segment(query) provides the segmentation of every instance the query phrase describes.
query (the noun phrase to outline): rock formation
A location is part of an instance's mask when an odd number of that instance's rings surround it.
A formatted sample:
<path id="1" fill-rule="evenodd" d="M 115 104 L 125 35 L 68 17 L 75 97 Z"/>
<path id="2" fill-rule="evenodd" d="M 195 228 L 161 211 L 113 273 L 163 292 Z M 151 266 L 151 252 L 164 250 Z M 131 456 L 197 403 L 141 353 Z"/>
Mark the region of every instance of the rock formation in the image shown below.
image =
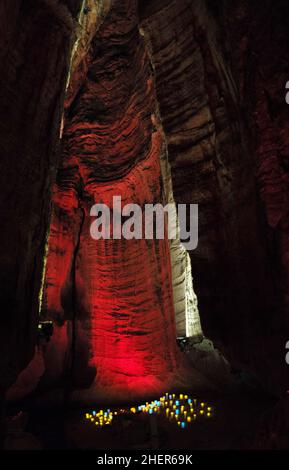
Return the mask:
<path id="1" fill-rule="evenodd" d="M 243 369 L 256 375 L 266 389 L 280 393 L 288 383 L 284 346 L 287 340 L 289 296 L 288 279 L 288 106 L 285 101 L 285 85 L 288 80 L 288 1 L 139 0 L 65 1 L 50 0 L 26 1 L 2 1 L 0 12 L 5 21 L 0 34 L 0 55 L 2 66 L 0 99 L 3 118 L 1 122 L 1 211 L 3 228 L 1 232 L 1 298 L 3 311 L 8 312 L 1 320 L 1 348 L 0 371 L 3 377 L 2 390 L 9 386 L 32 357 L 35 346 L 40 294 L 43 318 L 52 319 L 56 327 L 45 356 L 45 376 L 42 383 L 72 389 L 90 389 L 96 398 L 96 387 L 104 393 L 141 395 L 144 389 L 148 394 L 179 383 L 179 376 L 186 373 L 175 343 L 176 336 L 190 336 L 198 342 L 205 334 L 224 352 L 234 369 Z M 198 249 L 187 254 L 178 241 L 138 240 L 95 241 L 90 237 L 91 205 L 102 202 L 111 206 L 113 195 L 121 195 L 123 203 L 199 203 L 200 228 Z M 45 283 L 41 286 L 51 187 L 57 165 L 58 169 L 53 191 L 53 207 L 47 254 Z M 194 369 L 196 387 L 204 383 Z M 65 84 L 67 88 L 64 116 L 62 110 Z M 60 132 L 63 137 L 60 152 L 57 147 Z M 203 350 L 199 345 L 194 356 L 200 356 Z"/>
<path id="2" fill-rule="evenodd" d="M 0 138 L 1 169 L 0 174 L 1 195 L 0 206 L 1 220 L 0 249 L 0 300 L 1 304 L 0 337 L 0 395 L 16 378 L 21 369 L 25 367 L 34 354 L 39 314 L 39 294 L 42 275 L 44 251 L 50 208 L 51 183 L 54 178 L 57 164 L 57 150 L 65 87 L 69 67 L 72 39 L 75 33 L 74 28 L 80 4 L 78 0 L 47 1 L 17 0 L 2 0 L 0 7 L 1 25 L 0 42 L 1 77 L 0 82 L 0 107 L 1 111 Z"/>
<path id="3" fill-rule="evenodd" d="M 56 321 L 56 333 L 51 345 L 52 353 L 63 358 L 62 374 L 71 366 L 74 388 L 86 387 L 94 382 L 91 400 L 99 396 L 128 398 L 159 393 L 177 386 L 182 360 L 177 348 L 169 240 L 93 240 L 90 231 L 92 220 L 90 216 L 92 205 L 103 203 L 112 209 L 114 196 L 121 196 L 123 205 L 135 203 L 141 206 L 166 202 L 163 183 L 161 163 L 166 157 L 165 139 L 158 117 L 153 71 L 146 42 L 138 30 L 137 1 L 123 0 L 114 3 L 92 40 L 87 54 L 71 79 L 70 93 L 73 97 L 66 106 L 66 111 L 61 161 L 53 196 L 54 208 L 50 232 L 46 279 L 44 293 L 44 310 L 48 319 Z M 47 357 L 47 369 L 55 379 L 59 371 L 49 351 Z M 185 269 L 177 280 L 178 284 L 185 283 Z M 181 292 L 179 301 L 186 303 L 185 292 Z M 199 326 L 196 334 L 202 334 Z"/>

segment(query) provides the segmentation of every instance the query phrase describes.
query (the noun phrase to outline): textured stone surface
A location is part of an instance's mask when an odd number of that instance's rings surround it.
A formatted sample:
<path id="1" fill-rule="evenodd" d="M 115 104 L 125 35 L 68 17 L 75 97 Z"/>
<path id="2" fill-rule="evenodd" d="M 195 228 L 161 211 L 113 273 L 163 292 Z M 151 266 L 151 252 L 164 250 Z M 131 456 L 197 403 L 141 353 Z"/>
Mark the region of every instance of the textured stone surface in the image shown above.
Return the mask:
<path id="1" fill-rule="evenodd" d="M 0 107 L 1 111 L 0 130 L 0 181 L 1 191 L 0 208 L 1 222 L 0 245 L 0 298 L 1 308 L 0 331 L 0 365 L 1 387 L 5 388 L 14 381 L 20 370 L 26 365 L 33 355 L 38 319 L 39 302 L 38 298 L 42 274 L 44 246 L 48 220 L 51 184 L 56 164 L 56 147 L 59 137 L 60 118 L 69 60 L 70 41 L 73 31 L 74 18 L 79 6 L 80 1 L 54 2 L 35 1 L 3 0 L 0 5 L 1 26 L 0 35 L 0 57 L 1 65 L 0 88 Z"/>
<path id="2" fill-rule="evenodd" d="M 193 0 L 173 1 L 140 2 L 140 10 L 143 22 L 142 26 L 151 39 L 159 106 L 168 143 L 169 159 L 172 170 L 174 195 L 177 203 L 198 203 L 200 214 L 200 237 L 198 249 L 191 253 L 193 275 L 198 296 L 204 333 L 221 344 L 234 364 L 254 369 L 269 387 L 277 385 L 268 378 L 268 367 L 284 385 L 285 374 L 284 353 L 285 319 L 280 316 L 278 301 L 282 295 L 277 281 L 280 268 L 279 251 L 283 251 L 282 264 L 286 266 L 287 241 L 286 230 L 287 197 L 286 176 L 281 161 L 286 161 L 286 145 L 287 125 L 284 121 L 277 131 L 268 114 L 268 104 L 262 83 L 264 72 L 267 76 L 266 90 L 275 96 L 279 90 L 275 113 L 283 106 L 278 119 L 287 114 L 283 93 L 286 71 L 277 79 L 281 59 L 277 50 L 285 36 L 285 20 L 278 34 L 278 26 L 286 9 L 284 2 L 266 2 L 266 8 L 250 6 L 253 2 L 208 2 Z M 276 236 L 282 240 L 276 244 L 267 224 L 277 224 L 282 217 L 282 228 Z M 267 207 L 270 221 L 266 221 L 260 194 Z M 283 292 L 287 290 L 286 273 L 283 269 Z M 273 64 L 268 59 L 268 50 L 277 58 Z M 275 37 L 269 26 L 272 17 L 274 22 Z M 258 172 L 259 154 L 264 155 Z M 276 19 L 271 13 L 274 9 L 278 12 Z M 259 142 L 256 153 L 255 136 Z M 281 156 L 276 155 L 276 146 Z M 256 101 L 256 108 L 251 106 Z"/>
<path id="3" fill-rule="evenodd" d="M 248 1 L 148 0 L 115 2 L 103 1 L 83 20 L 84 31 L 77 30 L 79 36 L 66 103 L 66 118 L 61 163 L 54 192 L 55 207 L 51 228 L 51 240 L 45 298 L 46 314 L 56 321 L 55 334 L 47 355 L 47 380 L 72 377 L 75 387 L 86 387 L 93 383 L 97 371 L 104 391 L 115 375 L 120 377 L 122 368 L 138 370 L 140 378 L 149 373 L 149 351 L 141 335 L 135 335 L 141 325 L 153 345 L 154 359 L 151 363 L 158 380 L 149 382 L 151 389 L 157 389 L 165 373 L 168 381 L 177 359 L 174 344 L 175 331 L 172 304 L 174 280 L 182 278 L 187 257 L 185 253 L 178 254 L 171 278 L 169 245 L 164 243 L 136 243 L 134 248 L 107 242 L 97 246 L 89 238 L 89 208 L 95 200 L 110 201 L 117 190 L 127 202 L 166 201 L 173 197 L 177 203 L 198 203 L 200 207 L 200 240 L 198 249 L 191 254 L 192 268 L 205 333 L 216 341 L 235 367 L 254 371 L 267 388 L 283 390 L 286 379 L 284 347 L 288 329 L 288 251 L 288 107 L 285 103 L 285 84 L 288 79 L 288 6 L 285 0 Z M 55 144 L 59 130 L 61 91 L 66 80 L 68 41 L 75 24 L 65 5 L 75 14 L 78 2 L 40 0 L 36 3 L 11 0 L 0 5 L 3 27 L 0 32 L 1 86 L 1 186 L 4 196 L 1 200 L 1 307 L 8 313 L 1 321 L 1 371 L 9 367 L 8 382 L 31 357 L 36 326 L 43 251 L 51 180 L 50 168 L 55 164 Z M 117 338 L 126 323 L 132 333 L 126 345 Z M 186 297 L 181 288 L 174 296 L 182 312 Z M 174 183 L 171 192 L 166 156 L 166 144 Z M 119 359 L 115 370 L 109 360 L 111 346 Z M 119 379 L 119 389 L 127 387 L 127 380 Z M 140 23 L 147 43 L 137 30 Z M 13 354 L 16 343 L 21 354 Z M 137 367 L 141 356 L 145 367 Z M 200 327 L 196 309 L 196 330 Z M 196 298 L 192 297 L 191 305 L 196 308 Z M 148 311 L 141 320 L 139 313 Z"/>
<path id="4" fill-rule="evenodd" d="M 152 70 L 145 43 L 138 29 L 136 2 L 131 0 L 116 1 L 93 39 L 89 52 L 85 57 L 86 71 L 81 85 L 67 109 L 63 138 L 63 150 L 54 193 L 54 211 L 50 235 L 45 294 L 45 308 L 47 316 L 58 322 L 59 334 L 52 339 L 51 349 L 68 354 L 68 360 L 62 364 L 65 371 L 71 367 L 74 388 L 91 386 L 85 397 L 94 400 L 100 396 L 123 399 L 159 393 L 187 382 L 186 371 L 176 345 L 176 331 L 174 313 L 169 240 L 92 240 L 90 233 L 90 210 L 94 203 L 104 203 L 112 208 L 112 196 L 121 196 L 123 204 L 136 203 L 143 207 L 147 203 L 160 203 L 164 201 L 160 160 L 164 147 L 164 137 L 156 115 L 156 101 Z M 47 357 L 47 374 L 55 378 L 54 362 L 49 351 Z M 196 371 L 194 381 L 196 386 L 204 384 Z"/>

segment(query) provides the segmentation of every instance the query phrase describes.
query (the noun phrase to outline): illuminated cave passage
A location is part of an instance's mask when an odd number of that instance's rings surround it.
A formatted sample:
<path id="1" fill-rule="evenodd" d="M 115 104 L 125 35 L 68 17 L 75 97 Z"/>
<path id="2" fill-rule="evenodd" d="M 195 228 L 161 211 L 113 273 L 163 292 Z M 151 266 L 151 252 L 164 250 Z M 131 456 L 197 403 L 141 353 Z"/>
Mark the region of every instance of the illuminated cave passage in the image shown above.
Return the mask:
<path id="1" fill-rule="evenodd" d="M 101 396 L 123 399 L 158 394 L 179 386 L 208 386 L 195 370 L 194 380 L 177 347 L 176 336 L 191 337 L 200 340 L 202 336 L 196 300 L 192 285 L 189 256 L 177 241 L 159 240 L 93 240 L 90 233 L 91 222 L 90 211 L 94 204 L 102 203 L 112 208 L 114 196 L 120 196 L 123 205 L 132 203 L 140 205 L 173 202 L 170 171 L 168 163 L 166 142 L 158 111 L 153 72 L 148 46 L 138 27 L 137 4 L 133 1 L 123 1 L 115 4 L 108 13 L 76 71 L 72 72 L 69 98 L 66 108 L 60 163 L 53 193 L 53 211 L 47 255 L 43 308 L 45 318 L 55 322 L 55 331 L 45 359 L 48 374 L 65 374 L 67 368 L 72 367 L 73 388 L 89 387 L 88 395 L 92 401 Z M 174 296 L 176 305 L 177 322 L 175 318 Z M 63 357 L 63 362 L 59 364 L 59 357 Z"/>
<path id="2" fill-rule="evenodd" d="M 0 191 L 0 308 L 0 447 L 24 446 L 17 439 L 33 436 L 38 436 L 44 448 L 117 449 L 127 447 L 182 449 L 288 448 L 288 354 L 289 261 L 288 162 L 289 148 L 288 105 L 285 99 L 285 84 L 289 81 L 288 64 L 289 5 L 287 0 L 268 0 L 260 2 L 237 0 L 1 0 L 0 5 L 1 28 L 0 33 Z M 92 207 L 100 203 L 112 208 L 114 196 L 120 196 L 123 204 L 198 205 L 198 247 L 187 252 L 179 240 L 138 239 L 94 240 L 91 235 Z M 168 221 L 165 226 L 166 236 L 173 228 Z"/>

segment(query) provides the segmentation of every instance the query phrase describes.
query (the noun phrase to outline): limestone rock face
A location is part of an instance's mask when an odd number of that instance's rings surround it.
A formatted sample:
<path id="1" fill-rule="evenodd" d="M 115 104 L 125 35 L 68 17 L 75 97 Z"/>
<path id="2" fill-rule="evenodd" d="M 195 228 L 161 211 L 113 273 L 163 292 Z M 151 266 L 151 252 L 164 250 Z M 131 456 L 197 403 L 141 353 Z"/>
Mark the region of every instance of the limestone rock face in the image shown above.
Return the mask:
<path id="1" fill-rule="evenodd" d="M 177 376 L 186 374 L 175 345 L 176 334 L 202 337 L 198 306 L 205 335 L 212 339 L 236 368 L 252 370 L 267 388 L 283 390 L 287 380 L 284 352 L 288 329 L 289 288 L 288 157 L 288 106 L 285 102 L 285 85 L 288 80 L 288 28 L 289 9 L 287 0 L 248 1 L 176 0 L 87 0 L 83 3 L 76 0 L 2 0 L 0 10 L 3 26 L 0 32 L 1 85 L 0 98 L 1 200 L 0 266 L 1 306 L 4 312 L 0 327 L 0 371 L 4 389 L 33 357 L 52 181 L 57 166 L 57 179 L 53 189 L 53 205 L 43 302 L 43 315 L 55 321 L 55 330 L 45 358 L 46 382 L 91 390 L 95 400 L 95 384 L 101 392 L 127 396 L 156 393 L 179 383 Z M 102 202 L 111 207 L 114 195 L 122 196 L 122 203 L 199 203 L 199 247 L 188 255 L 177 242 L 141 240 L 94 241 L 90 233 L 92 204 Z M 67 86 L 62 145 L 58 165 L 57 147 L 65 86 Z M 195 371 L 195 386 L 204 383 Z M 80 26 L 75 23 L 81 6 Z M 69 54 L 74 43 L 71 64 Z"/>
<path id="2" fill-rule="evenodd" d="M 159 393 L 176 386 L 182 368 L 182 382 L 186 382 L 182 360 L 176 346 L 176 333 L 173 298 L 169 240 L 92 240 L 90 230 L 93 219 L 89 216 L 93 204 L 104 203 L 112 209 L 114 196 L 121 196 L 122 205 L 135 203 L 141 206 L 164 202 L 164 197 L 161 168 L 161 156 L 164 145 L 164 136 L 156 115 L 156 100 L 153 75 L 146 44 L 138 29 L 137 1 L 123 0 L 114 3 L 93 39 L 88 53 L 85 57 L 86 69 L 79 88 L 66 112 L 61 161 L 53 196 L 54 208 L 50 234 L 44 302 L 46 315 L 56 321 L 59 329 L 51 344 L 51 349 L 65 351 L 68 356 L 63 364 L 64 370 L 71 367 L 74 388 L 90 387 L 91 399 L 103 396 L 122 399 Z M 49 351 L 47 357 L 47 374 L 53 376 L 54 361 Z M 198 385 L 199 378 L 197 373 L 195 380 Z"/>
<path id="3" fill-rule="evenodd" d="M 0 331 L 0 373 L 1 379 L 0 392 L 13 382 L 22 368 L 27 365 L 33 355 L 39 314 L 39 304 L 38 299 L 42 275 L 44 250 L 50 206 L 50 192 L 57 159 L 56 147 L 59 140 L 59 129 L 69 62 L 71 39 L 73 35 L 73 27 L 80 4 L 78 0 L 63 0 L 59 2 L 38 1 L 2 0 L 0 6 L 1 25 L 0 38 L 0 59 L 1 63 L 0 90 L 0 107 L 1 111 L 0 128 L 0 180 L 1 192 L 0 207 L 1 221 L 0 244 L 0 298 L 1 308 Z"/>
<path id="4" fill-rule="evenodd" d="M 216 2 L 192 0 L 139 2 L 142 29 L 150 36 L 152 55 L 156 76 L 156 88 L 161 117 L 168 144 L 168 152 L 172 173 L 174 198 L 177 203 L 199 203 L 200 225 L 198 250 L 191 252 L 192 270 L 205 334 L 219 342 L 232 362 L 253 369 L 271 388 L 272 380 L 268 380 L 268 363 L 280 384 L 285 381 L 284 352 L 286 318 L 280 313 L 279 300 L 283 295 L 283 305 L 288 313 L 288 243 L 287 224 L 288 212 L 287 143 L 287 111 L 285 100 L 285 84 L 288 79 L 285 63 L 288 52 L 286 48 L 286 16 L 288 8 L 286 2 L 267 2 L 256 8 L 255 2 Z M 282 293 L 280 289 L 280 273 L 282 269 Z M 256 348 L 259 354 L 251 355 Z"/>
<path id="5" fill-rule="evenodd" d="M 274 116 L 281 106 L 271 76 L 277 73 L 277 62 L 265 67 L 266 53 L 261 51 L 265 41 L 278 58 L 277 50 L 285 31 L 272 36 L 269 23 L 271 3 L 266 4 L 266 14 L 244 2 L 234 5 L 193 0 L 158 0 L 107 4 L 97 34 L 87 36 L 82 57 L 72 74 L 66 104 L 67 113 L 61 164 L 54 193 L 55 209 L 52 222 L 46 286 L 46 310 L 59 324 L 58 339 L 63 351 L 63 361 L 67 360 L 65 351 L 70 349 L 71 335 L 83 339 L 77 341 L 78 355 L 88 366 L 93 380 L 97 367 L 105 380 L 97 344 L 88 312 L 94 312 L 91 317 L 98 333 L 103 327 L 98 322 L 106 308 L 108 319 L 112 311 L 126 309 L 129 304 L 120 297 L 115 303 L 117 281 L 129 286 L 130 275 L 144 286 L 148 271 L 164 272 L 153 281 L 154 288 L 146 286 L 143 301 L 155 319 L 159 315 L 156 298 L 167 307 L 163 326 L 158 325 L 159 331 L 168 323 L 169 338 L 175 337 L 171 291 L 173 285 L 177 328 L 187 332 L 183 312 L 187 299 L 191 309 L 195 335 L 202 334 L 195 295 L 189 277 L 191 266 L 205 334 L 215 340 L 234 365 L 254 370 L 270 388 L 267 371 L 268 360 L 282 387 L 286 376 L 282 367 L 286 320 L 276 300 L 281 298 L 280 281 L 286 309 L 287 251 L 286 123 L 277 125 L 285 114 L 284 105 L 278 119 Z M 118 273 L 115 282 L 103 267 L 87 289 L 86 283 L 97 265 L 115 263 L 129 248 L 107 243 L 96 248 L 89 238 L 89 209 L 94 202 L 112 203 L 112 197 L 118 191 L 125 201 L 138 203 L 168 201 L 199 204 L 200 226 L 198 249 L 190 253 L 191 261 L 179 246 L 171 246 L 172 278 L 167 245 L 141 247 L 137 242 L 134 252 L 129 255 L 132 265 L 144 265 L 143 273 L 131 274 L 125 262 L 126 275 Z M 160 263 L 148 268 L 150 250 L 158 250 Z M 77 318 L 77 331 L 67 329 L 66 319 Z M 167 346 L 160 341 L 155 350 L 160 356 Z M 97 262 L 88 261 L 95 249 L 99 250 Z M 174 352 L 166 366 L 170 371 L 175 360 Z M 278 318 L 272 339 L 272 317 Z M 250 48 L 256 49 L 257 61 L 248 52 Z M 279 15 L 287 7 L 280 1 Z M 184 278 L 188 283 L 188 290 L 182 288 Z M 277 83 L 285 82 L 285 71 Z M 78 378 L 80 386 L 88 380 Z M 180 290 L 177 283 L 183 277 Z M 252 356 L 256 348 L 261 353 Z M 261 37 L 254 34 L 257 28 Z"/>

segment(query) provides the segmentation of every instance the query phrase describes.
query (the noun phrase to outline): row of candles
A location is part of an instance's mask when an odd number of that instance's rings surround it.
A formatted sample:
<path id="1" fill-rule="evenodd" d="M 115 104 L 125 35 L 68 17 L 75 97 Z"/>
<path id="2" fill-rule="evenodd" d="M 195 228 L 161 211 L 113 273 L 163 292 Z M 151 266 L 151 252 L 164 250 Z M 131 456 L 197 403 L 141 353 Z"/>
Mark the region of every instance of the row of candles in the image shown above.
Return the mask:
<path id="1" fill-rule="evenodd" d="M 203 402 L 196 399 L 191 399 L 188 395 L 180 394 L 179 395 L 167 393 L 159 399 L 136 407 L 132 407 L 129 409 L 122 409 L 111 411 L 110 409 L 97 411 L 93 411 L 85 415 L 86 419 L 95 425 L 101 427 L 111 424 L 115 416 L 126 413 L 146 413 L 150 415 L 155 414 L 166 416 L 169 420 L 174 421 L 182 430 L 199 418 L 209 418 L 213 417 L 214 413 L 213 407 Z"/>

